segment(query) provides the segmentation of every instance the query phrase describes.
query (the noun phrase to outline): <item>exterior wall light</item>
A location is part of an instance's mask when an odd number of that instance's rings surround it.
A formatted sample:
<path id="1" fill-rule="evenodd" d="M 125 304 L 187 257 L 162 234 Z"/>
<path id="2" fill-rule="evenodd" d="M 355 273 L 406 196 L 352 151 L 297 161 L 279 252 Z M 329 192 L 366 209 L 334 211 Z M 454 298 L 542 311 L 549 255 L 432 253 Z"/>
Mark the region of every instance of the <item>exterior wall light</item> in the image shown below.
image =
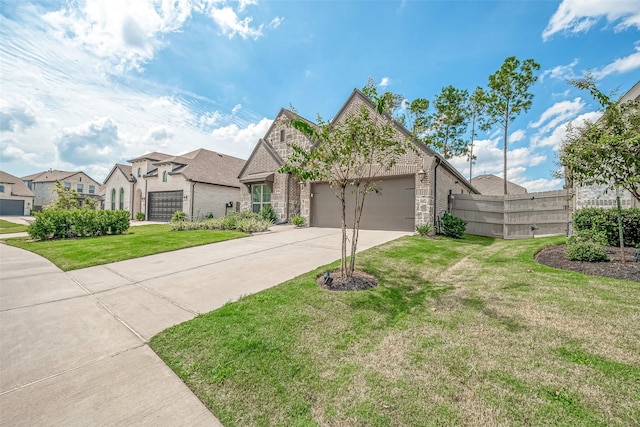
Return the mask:
<path id="1" fill-rule="evenodd" d="M 422 168 L 418 171 L 418 175 L 420 182 L 423 182 L 426 176 L 426 173 L 424 169 Z"/>

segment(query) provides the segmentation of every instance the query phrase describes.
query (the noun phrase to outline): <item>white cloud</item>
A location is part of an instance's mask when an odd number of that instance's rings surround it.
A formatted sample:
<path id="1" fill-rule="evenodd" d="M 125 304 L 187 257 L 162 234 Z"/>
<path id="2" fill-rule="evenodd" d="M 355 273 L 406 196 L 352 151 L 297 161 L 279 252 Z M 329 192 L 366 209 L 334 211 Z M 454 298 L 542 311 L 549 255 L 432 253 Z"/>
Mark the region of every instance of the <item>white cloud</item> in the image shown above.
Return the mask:
<path id="1" fill-rule="evenodd" d="M 257 28 L 251 26 L 252 17 L 246 17 L 241 20 L 231 7 L 224 7 L 222 8 L 213 8 L 210 13 L 212 18 L 220 28 L 221 32 L 230 39 L 237 35 L 238 35 L 244 39 L 250 38 L 257 39 L 263 35 L 262 30 L 264 25 L 260 24 Z"/>
<path id="2" fill-rule="evenodd" d="M 539 179 L 529 180 L 520 181 L 515 183 L 526 188 L 529 193 L 546 191 L 550 191 L 554 190 L 561 189 L 563 184 L 564 184 L 563 179 L 556 178 L 552 179 L 540 178 Z"/>
<path id="3" fill-rule="evenodd" d="M 277 28 L 281 25 L 284 20 L 284 18 L 282 17 L 276 17 L 269 23 L 268 27 L 273 29 Z"/>
<path id="4" fill-rule="evenodd" d="M 619 73 L 620 74 L 632 71 L 640 68 L 640 46 L 636 46 L 636 52 L 626 57 L 616 59 L 616 60 L 602 68 L 598 70 L 593 71 L 593 76 L 598 79 L 600 79 L 611 74 Z"/>
<path id="5" fill-rule="evenodd" d="M 521 129 L 519 129 L 509 135 L 508 142 L 512 143 L 520 141 L 524 139 L 526 135 L 525 131 Z"/>
<path id="6" fill-rule="evenodd" d="M 101 158 L 114 155 L 118 156 L 121 150 L 117 125 L 109 118 L 99 118 L 90 122 L 84 123 L 77 127 L 64 129 L 57 145 L 57 148 L 61 158 L 63 158 L 69 163 L 76 165 L 82 165 L 93 162 L 95 158 Z"/>
<path id="7" fill-rule="evenodd" d="M 550 147 L 556 150 L 560 147 L 566 135 L 566 127 L 568 123 L 570 123 L 575 126 L 582 125 L 586 119 L 591 122 L 595 122 L 602 114 L 598 112 L 588 112 L 577 117 L 572 120 L 561 123 L 557 123 L 556 126 L 551 133 L 545 136 L 540 135 L 532 138 L 532 147 Z"/>
<path id="8" fill-rule="evenodd" d="M 378 87 L 385 88 L 391 83 L 391 79 L 388 77 L 383 77 L 380 82 Z"/>
<path id="9" fill-rule="evenodd" d="M 539 129 L 539 134 L 542 134 L 557 126 L 559 123 L 564 122 L 580 113 L 584 108 L 586 104 L 580 97 L 576 97 L 573 101 L 561 101 L 556 103 L 543 112 L 538 120 L 538 121 L 529 124 L 530 127 Z"/>
<path id="10" fill-rule="evenodd" d="M 542 37 L 545 41 L 553 35 L 560 32 L 571 33 L 575 33 L 586 32 L 592 27 L 604 16 L 608 23 L 618 22 L 614 29 L 618 31 L 633 27 L 640 28 L 640 2 L 635 1 L 589 0 L 563 0 L 543 31 Z"/>
<path id="11" fill-rule="evenodd" d="M 234 155 L 239 155 L 234 153 L 246 153 L 251 151 L 260 138 L 264 136 L 273 122 L 271 119 L 263 118 L 259 122 L 250 124 L 246 127 L 242 128 L 234 124 L 218 128 L 211 132 L 212 142 L 215 147 L 228 147 L 226 151 L 222 150 L 222 152 Z M 248 155 L 244 154 L 245 159 Z"/>
<path id="12" fill-rule="evenodd" d="M 231 111 L 233 116 L 234 115 L 242 108 L 242 106 L 241 104 L 236 104 L 232 109 Z"/>
<path id="13" fill-rule="evenodd" d="M 491 174 L 501 175 L 503 171 L 503 150 L 501 146 L 502 141 L 499 137 L 495 139 L 476 140 L 474 143 L 474 148 L 473 152 L 477 159 L 473 166 L 474 176 L 486 173 Z M 510 181 L 512 172 L 517 172 L 523 169 L 541 164 L 547 160 L 546 155 L 534 152 L 533 148 L 529 147 L 520 147 L 508 151 L 507 157 L 508 175 Z M 468 177 L 469 164 L 465 155 L 451 159 L 450 162 L 466 177 Z"/>
<path id="14" fill-rule="evenodd" d="M 540 76 L 540 81 L 542 82 L 548 76 L 554 79 L 565 80 L 575 79 L 577 76 L 574 71 L 574 67 L 579 63 L 579 59 L 574 59 L 570 64 L 566 65 L 560 65 L 550 69 L 544 71 Z"/>

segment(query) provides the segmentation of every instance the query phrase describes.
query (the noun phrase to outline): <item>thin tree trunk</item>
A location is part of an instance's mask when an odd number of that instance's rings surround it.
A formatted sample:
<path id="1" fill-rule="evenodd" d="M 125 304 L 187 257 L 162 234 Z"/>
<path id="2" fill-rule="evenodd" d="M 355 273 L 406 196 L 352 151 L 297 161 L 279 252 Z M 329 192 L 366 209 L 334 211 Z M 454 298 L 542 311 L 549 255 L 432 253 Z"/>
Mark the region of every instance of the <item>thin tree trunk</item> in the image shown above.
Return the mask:
<path id="1" fill-rule="evenodd" d="M 342 224 L 342 233 L 341 256 L 341 276 L 345 277 L 346 272 L 347 268 L 346 255 L 347 252 L 346 247 L 347 234 L 346 227 L 346 187 L 342 186 L 340 188 L 340 192 Z"/>
<path id="2" fill-rule="evenodd" d="M 471 181 L 472 177 L 473 156 L 473 148 L 475 132 L 475 126 L 476 116 L 474 113 L 472 120 L 472 131 L 470 148 L 469 161 L 470 165 L 469 170 L 469 181 Z"/>
<path id="3" fill-rule="evenodd" d="M 355 270 L 355 262 L 360 223 L 365 198 L 368 185 L 368 183 L 362 193 L 362 197 L 360 199 L 360 185 L 356 190 L 356 197 L 355 204 L 356 202 L 354 221 L 354 225 L 352 233 L 351 252 L 350 262 L 349 269 L 349 277 L 352 277 L 353 273 Z"/>
<path id="4" fill-rule="evenodd" d="M 507 145 L 508 129 L 509 107 L 508 101 L 507 103 L 505 114 L 504 133 L 504 142 L 503 155 L 504 167 L 503 171 L 504 175 L 504 194 L 506 195 L 508 194 L 507 179 Z"/>
<path id="5" fill-rule="evenodd" d="M 619 236 L 620 253 L 622 260 L 623 265 L 626 265 L 626 260 L 624 252 L 624 236 L 623 231 L 622 214 L 620 196 L 619 192 L 619 188 L 616 188 L 617 213 L 618 220 Z"/>

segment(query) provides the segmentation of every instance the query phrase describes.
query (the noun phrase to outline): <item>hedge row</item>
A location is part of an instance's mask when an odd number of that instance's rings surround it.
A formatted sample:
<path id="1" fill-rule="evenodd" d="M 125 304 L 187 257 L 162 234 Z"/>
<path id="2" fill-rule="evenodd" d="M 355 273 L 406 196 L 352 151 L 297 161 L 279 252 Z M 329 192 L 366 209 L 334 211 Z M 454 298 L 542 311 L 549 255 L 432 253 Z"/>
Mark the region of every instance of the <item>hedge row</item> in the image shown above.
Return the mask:
<path id="1" fill-rule="evenodd" d="M 267 231 L 273 223 L 268 219 L 263 218 L 261 214 L 250 212 L 252 211 L 241 211 L 232 213 L 222 217 L 207 219 L 200 221 L 171 221 L 172 231 L 199 230 L 205 229 L 214 230 L 233 230 L 248 233 L 260 232 Z"/>
<path id="2" fill-rule="evenodd" d="M 619 235 L 617 209 L 591 208 L 584 208 L 575 212 L 573 216 L 573 223 L 575 231 L 588 230 L 592 229 L 601 231 L 605 233 L 607 240 L 609 246 L 619 246 Z M 640 244 L 640 208 L 626 208 L 622 210 L 622 218 L 624 238 L 624 245 L 628 247 L 638 247 Z"/>
<path id="3" fill-rule="evenodd" d="M 130 223 L 130 215 L 128 211 L 124 210 L 115 211 L 107 210 L 95 210 L 74 209 L 72 210 L 47 210 L 35 213 L 35 221 L 27 227 L 27 231 L 32 238 L 41 240 L 96 236 L 112 234 L 122 234 L 128 230 Z"/>

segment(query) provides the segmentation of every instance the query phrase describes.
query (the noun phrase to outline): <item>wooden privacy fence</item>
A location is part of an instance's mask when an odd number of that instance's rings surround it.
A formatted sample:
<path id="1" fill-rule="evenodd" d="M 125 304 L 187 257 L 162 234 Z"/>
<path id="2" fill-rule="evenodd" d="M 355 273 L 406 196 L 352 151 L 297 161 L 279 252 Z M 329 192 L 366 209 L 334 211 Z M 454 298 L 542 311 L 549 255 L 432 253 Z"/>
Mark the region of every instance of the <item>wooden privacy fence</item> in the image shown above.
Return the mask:
<path id="1" fill-rule="evenodd" d="M 464 194 L 455 194 L 450 196 L 450 209 L 453 216 L 459 217 L 467 221 L 467 233 L 476 235 L 514 239 L 531 238 L 536 236 L 565 234 L 569 222 L 571 218 L 570 194 L 568 190 L 559 190 L 555 191 L 499 196 L 495 196 Z"/>

